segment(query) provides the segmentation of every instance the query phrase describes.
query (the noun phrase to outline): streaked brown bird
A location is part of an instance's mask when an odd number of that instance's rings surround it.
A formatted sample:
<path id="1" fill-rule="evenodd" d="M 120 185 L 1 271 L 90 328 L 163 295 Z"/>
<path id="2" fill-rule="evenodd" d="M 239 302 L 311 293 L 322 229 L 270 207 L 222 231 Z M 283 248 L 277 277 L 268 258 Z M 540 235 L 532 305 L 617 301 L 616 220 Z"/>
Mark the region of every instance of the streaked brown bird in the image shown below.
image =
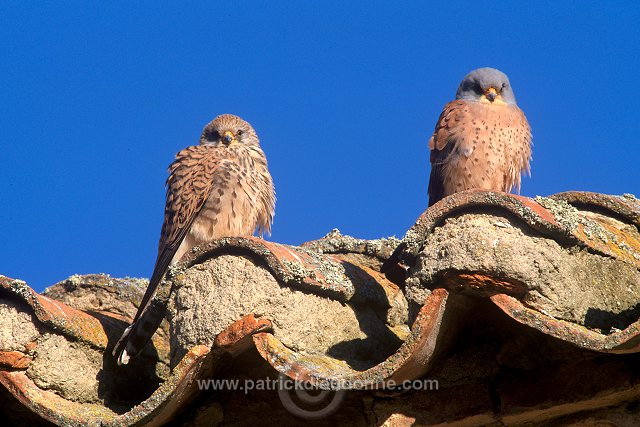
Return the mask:
<path id="1" fill-rule="evenodd" d="M 205 126 L 198 145 L 188 147 L 179 152 L 170 167 L 167 182 L 165 213 L 159 244 L 157 260 L 147 289 L 132 323 L 125 331 L 113 350 L 119 364 L 125 364 L 142 350 L 158 327 L 158 319 L 145 319 L 145 315 L 160 283 L 170 265 L 179 261 L 182 256 L 194 246 L 224 237 L 252 235 L 257 229 L 259 233 L 270 232 L 275 206 L 275 191 L 265 155 L 260 147 L 258 136 L 250 124 L 236 116 L 225 114 L 218 117 Z"/>
<path id="2" fill-rule="evenodd" d="M 446 104 L 438 120 L 434 132 L 429 141 L 431 168 L 430 180 L 428 189 L 430 206 L 446 196 L 468 189 L 480 189 L 510 192 L 515 188 L 519 193 L 521 182 L 521 173 L 530 173 L 532 138 L 530 127 L 524 114 L 517 105 L 513 91 L 507 76 L 499 70 L 492 68 L 480 68 L 469 73 L 462 81 L 457 91 L 456 100 Z"/>

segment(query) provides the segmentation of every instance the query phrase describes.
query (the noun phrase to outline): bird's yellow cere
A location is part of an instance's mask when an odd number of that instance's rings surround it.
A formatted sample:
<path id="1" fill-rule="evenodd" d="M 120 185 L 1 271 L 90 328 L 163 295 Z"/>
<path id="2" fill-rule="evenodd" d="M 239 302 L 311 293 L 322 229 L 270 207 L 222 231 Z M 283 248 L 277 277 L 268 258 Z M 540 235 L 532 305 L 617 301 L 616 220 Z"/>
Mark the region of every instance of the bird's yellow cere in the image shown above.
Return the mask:
<path id="1" fill-rule="evenodd" d="M 497 89 L 491 86 L 480 98 L 481 103 L 497 105 L 508 105 L 503 101 L 502 97 Z M 493 98 L 493 100 L 490 99 Z"/>
<path id="2" fill-rule="evenodd" d="M 230 131 L 225 131 L 223 135 L 223 140 L 230 140 L 229 145 L 233 144 L 238 142 L 234 133 Z"/>

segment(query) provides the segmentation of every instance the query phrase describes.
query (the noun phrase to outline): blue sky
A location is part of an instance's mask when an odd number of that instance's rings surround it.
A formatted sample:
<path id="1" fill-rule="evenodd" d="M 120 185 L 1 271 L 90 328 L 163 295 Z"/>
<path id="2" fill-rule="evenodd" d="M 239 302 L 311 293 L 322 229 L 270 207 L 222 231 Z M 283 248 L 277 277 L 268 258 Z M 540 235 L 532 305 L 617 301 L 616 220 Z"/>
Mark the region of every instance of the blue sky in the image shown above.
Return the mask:
<path id="1" fill-rule="evenodd" d="M 2 149 L 0 274 L 23 279 L 38 291 L 75 273 L 108 273 L 114 276 L 148 277 L 153 267 L 163 212 L 165 170 L 179 149 L 197 143 L 203 125 L 220 113 L 234 113 L 248 120 L 258 132 L 275 181 L 278 198 L 272 241 L 295 244 L 321 237 L 334 227 L 357 237 L 401 236 L 426 207 L 429 170 L 427 142 L 443 105 L 453 99 L 458 83 L 467 72 L 481 66 L 495 66 L 509 75 L 518 102 L 530 121 L 534 136 L 532 178 L 523 179 L 522 195 L 533 196 L 571 190 L 640 194 L 637 168 L 640 160 L 640 101 L 637 95 L 640 79 L 640 7 L 637 2 L 448 2 L 334 1 L 312 2 L 236 1 L 182 5 L 157 2 L 36 2 L 3 2 L 0 8 L 0 145 Z"/>

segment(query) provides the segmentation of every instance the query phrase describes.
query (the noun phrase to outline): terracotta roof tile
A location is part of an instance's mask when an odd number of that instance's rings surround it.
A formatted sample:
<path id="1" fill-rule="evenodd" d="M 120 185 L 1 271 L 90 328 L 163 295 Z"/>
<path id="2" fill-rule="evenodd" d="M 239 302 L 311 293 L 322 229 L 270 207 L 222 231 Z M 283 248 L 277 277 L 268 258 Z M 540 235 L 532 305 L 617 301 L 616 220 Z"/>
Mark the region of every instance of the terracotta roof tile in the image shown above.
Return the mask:
<path id="1" fill-rule="evenodd" d="M 501 193 L 469 191 L 443 199 L 422 214 L 401 243 L 394 239 L 367 241 L 344 236 L 335 231 L 322 239 L 297 247 L 251 238 L 228 238 L 194 249 L 168 274 L 174 288 L 159 299 L 174 304 L 181 298 L 181 283 L 191 280 L 193 270 L 220 268 L 215 280 L 232 281 L 223 270 L 242 257 L 242 269 L 267 270 L 280 288 L 311 304 L 341 308 L 347 322 L 357 321 L 364 335 L 353 335 L 348 343 L 297 346 L 281 325 L 287 324 L 281 311 L 264 309 L 241 316 L 228 324 L 214 325 L 209 345 L 197 344 L 186 349 L 176 366 L 151 395 L 138 402 L 117 402 L 108 382 L 102 383 L 101 395 L 113 397 L 93 402 L 73 400 L 41 385 L 29 375 L 29 366 L 39 359 L 37 341 L 24 346 L 24 351 L 0 347 L 0 381 L 21 404 L 48 421 L 66 425 L 160 425 L 181 415 L 199 391 L 196 380 L 214 377 L 231 363 L 230 358 L 253 352 L 273 371 L 323 387 L 329 382 L 370 390 L 437 373 L 445 389 L 440 393 L 412 392 L 380 400 L 370 391 L 371 410 L 377 420 L 399 425 L 409 422 L 430 425 L 463 420 L 470 424 L 497 422 L 516 424 L 552 418 L 640 398 L 638 354 L 640 347 L 637 293 L 640 285 L 635 279 L 640 267 L 640 203 L 633 197 L 573 192 L 533 199 Z M 40 335 L 59 334 L 69 346 L 84 345 L 107 352 L 101 366 L 102 377 L 124 375 L 108 357 L 108 349 L 124 326 L 118 315 L 79 310 L 34 292 L 23 282 L 0 276 L 0 303 L 22 304 L 33 316 Z M 321 313 L 306 313 L 309 322 L 346 334 L 350 329 L 331 313 L 323 313 L 335 323 L 322 323 Z M 580 387 L 567 383 L 567 376 L 602 369 L 593 382 L 583 375 Z M 223 291 L 234 289 L 243 283 L 218 283 Z M 536 356 L 517 351 L 534 352 L 537 346 L 545 350 Z M 561 273 L 567 264 L 576 275 Z M 535 382 L 540 375 L 546 375 L 548 382 Z M 521 360 L 521 367 L 512 366 L 512 360 Z M 444 404 L 447 411 L 433 412 Z M 292 305 L 288 311 L 305 309 Z"/>

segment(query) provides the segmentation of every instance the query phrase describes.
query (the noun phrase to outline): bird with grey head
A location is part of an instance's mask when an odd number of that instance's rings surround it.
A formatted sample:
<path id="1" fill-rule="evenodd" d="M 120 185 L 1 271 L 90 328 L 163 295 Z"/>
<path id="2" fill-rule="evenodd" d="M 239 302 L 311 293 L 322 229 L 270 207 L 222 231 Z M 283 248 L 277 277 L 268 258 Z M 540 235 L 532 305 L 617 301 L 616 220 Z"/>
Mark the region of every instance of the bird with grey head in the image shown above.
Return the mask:
<path id="1" fill-rule="evenodd" d="M 429 206 L 448 196 L 461 191 L 475 189 L 506 192 L 520 191 L 521 173 L 530 174 L 532 139 L 530 126 L 522 110 L 517 106 L 513 89 L 506 74 L 494 68 L 480 68 L 470 72 L 464 77 L 457 90 L 455 100 L 445 105 L 429 141 L 431 169 L 428 191 L 429 195 Z"/>
<path id="2" fill-rule="evenodd" d="M 497 69 L 491 68 L 479 68 L 466 75 L 459 86 L 456 95 L 456 99 L 482 102 L 485 98 L 488 102 L 492 103 L 498 100 L 510 105 L 516 105 L 515 97 L 507 75 Z"/>

